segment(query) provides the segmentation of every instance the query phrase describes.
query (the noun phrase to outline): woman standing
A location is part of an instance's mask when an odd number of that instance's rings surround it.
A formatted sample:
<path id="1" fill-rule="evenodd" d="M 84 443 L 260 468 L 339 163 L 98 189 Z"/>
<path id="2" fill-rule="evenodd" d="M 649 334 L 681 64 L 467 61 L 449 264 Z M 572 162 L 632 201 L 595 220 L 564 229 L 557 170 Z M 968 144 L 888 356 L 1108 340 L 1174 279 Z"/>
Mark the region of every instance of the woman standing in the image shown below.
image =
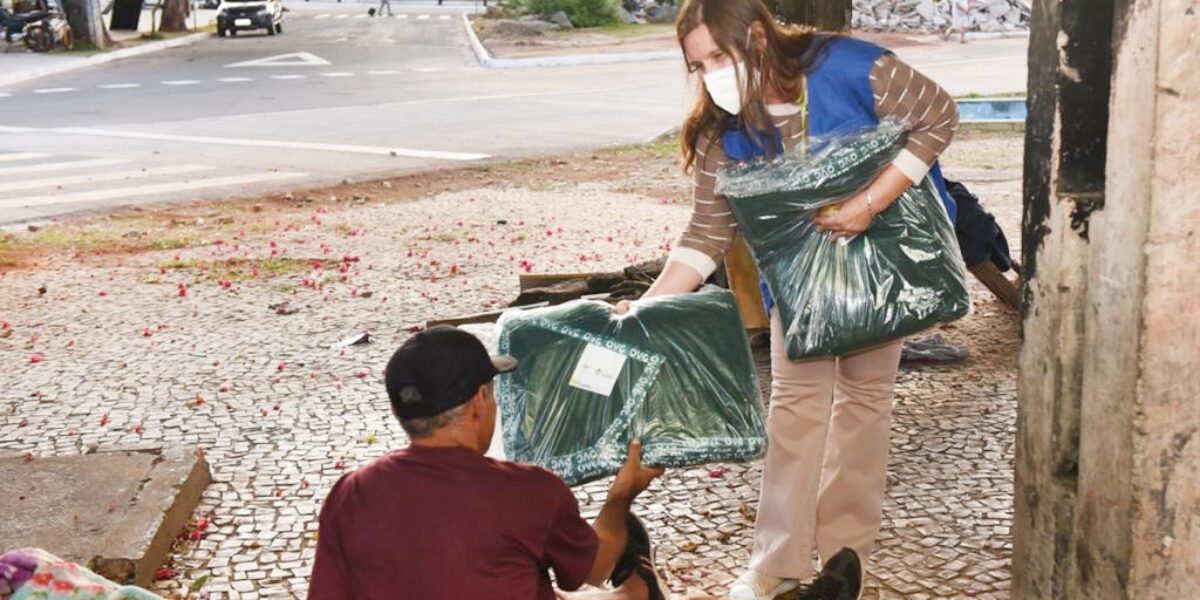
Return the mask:
<path id="1" fill-rule="evenodd" d="M 849 237 L 867 230 L 874 216 L 889 207 L 908 187 L 931 175 L 953 220 L 953 206 L 935 163 L 958 127 L 957 106 L 947 92 L 882 48 L 853 38 L 818 34 L 779 25 L 762 0 L 685 0 L 676 26 L 689 71 L 701 77 L 703 89 L 682 128 L 681 141 L 684 166 L 694 179 L 694 209 L 689 223 L 648 296 L 693 292 L 713 272 L 737 235 L 737 226 L 724 198 L 714 193 L 716 172 L 727 162 L 788 150 L 807 137 L 875 126 L 883 116 L 899 118 L 912 128 L 906 148 L 866 189 L 842 203 L 836 214 L 818 219 L 818 225 L 833 236 Z M 767 429 L 769 439 L 750 566 L 731 587 L 730 599 L 765 600 L 795 588 L 814 573 L 811 558 L 814 547 L 827 566 L 841 548 L 850 548 L 865 560 L 878 534 L 885 486 L 890 416 L 902 341 L 835 358 L 795 361 L 787 359 L 778 311 L 771 310 L 772 384 Z M 862 572 L 854 573 L 860 592 Z"/>

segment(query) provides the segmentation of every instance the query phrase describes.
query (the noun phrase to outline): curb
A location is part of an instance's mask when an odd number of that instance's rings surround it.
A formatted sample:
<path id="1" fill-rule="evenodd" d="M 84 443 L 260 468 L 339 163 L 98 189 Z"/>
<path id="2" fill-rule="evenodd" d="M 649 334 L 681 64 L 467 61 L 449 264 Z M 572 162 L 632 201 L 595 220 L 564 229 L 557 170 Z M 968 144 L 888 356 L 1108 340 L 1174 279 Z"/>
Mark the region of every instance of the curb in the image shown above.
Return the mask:
<path id="1" fill-rule="evenodd" d="M 478 37 L 467 14 L 463 12 L 462 19 L 472 49 L 480 65 L 486 68 L 502 69 L 592 65 L 667 60 L 678 60 L 680 55 L 678 51 L 664 51 L 631 53 L 591 54 L 522 58 L 494 58 Z"/>
<path id="2" fill-rule="evenodd" d="M 63 73 L 169 49 L 190 45 L 204 39 L 211 37 L 210 33 L 196 33 L 175 39 L 143 44 L 135 47 L 118 50 L 66 63 L 8 74 L 0 74 L 0 86 L 5 86 Z"/>

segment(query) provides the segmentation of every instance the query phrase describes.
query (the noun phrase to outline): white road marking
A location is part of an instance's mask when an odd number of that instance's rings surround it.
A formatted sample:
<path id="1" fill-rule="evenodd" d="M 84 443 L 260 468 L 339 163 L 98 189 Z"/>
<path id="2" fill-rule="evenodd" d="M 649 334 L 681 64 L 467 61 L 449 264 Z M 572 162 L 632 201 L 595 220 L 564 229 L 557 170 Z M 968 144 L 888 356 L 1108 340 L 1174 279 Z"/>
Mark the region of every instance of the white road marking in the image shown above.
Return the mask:
<path id="1" fill-rule="evenodd" d="M 202 82 L 198 80 L 168 80 L 160 82 L 164 85 L 171 86 L 179 86 L 196 85 Z"/>
<path id="2" fill-rule="evenodd" d="M 329 61 L 308 52 L 297 52 L 270 56 L 259 59 L 228 64 L 224 68 L 267 67 L 325 66 L 330 65 Z"/>
<path id="3" fill-rule="evenodd" d="M 349 77 L 355 74 L 351 72 L 327 72 L 319 74 L 324 77 L 336 78 L 345 77 Z"/>
<path id="4" fill-rule="evenodd" d="M 205 136 L 193 136 L 81 128 L 55 128 L 41 131 L 64 134 L 116 138 L 181 142 L 218 145 L 322 151 L 404 157 L 464 161 L 480 160 L 491 156 L 486 154 L 397 148 L 392 147 L 302 142 L 277 140 L 264 140 L 237 138 L 225 138 Z"/>
<path id="5" fill-rule="evenodd" d="M 426 73 L 437 72 L 441 72 L 445 70 L 444 68 L 430 67 L 417 67 L 412 69 L 413 71 L 418 72 Z"/>
<path id="6" fill-rule="evenodd" d="M 322 20 L 331 17 L 331 15 L 327 13 L 323 14 L 321 14 L 315 17 L 314 20 Z"/>
<path id="7" fill-rule="evenodd" d="M 137 88 L 141 87 L 141 84 L 131 83 L 122 83 L 120 84 L 108 84 L 97 86 L 101 89 L 130 89 Z"/>
<path id="8" fill-rule="evenodd" d="M 340 14 L 333 18 L 340 19 L 345 19 L 349 17 L 349 15 L 347 14 Z"/>
<path id="9" fill-rule="evenodd" d="M 0 92 L 0 98 L 4 98 L 12 96 L 10 95 L 12 94 L 7 93 Z"/>
<path id="10" fill-rule="evenodd" d="M 307 77 L 305 75 L 293 74 L 288 74 L 284 75 L 275 75 L 271 76 L 272 79 L 281 80 L 292 80 L 303 79 Z"/>
<path id="11" fill-rule="evenodd" d="M 89 159 L 85 160 L 37 164 L 12 167 L 6 167 L 0 168 L 0 175 L 5 175 L 25 173 L 60 171 L 64 170 L 108 166 L 133 162 L 128 159 Z"/>
<path id="12" fill-rule="evenodd" d="M 451 17 L 448 15 L 442 15 L 437 18 L 440 20 L 449 20 Z"/>
<path id="13" fill-rule="evenodd" d="M 255 79 L 246 77 L 231 77 L 227 78 L 219 78 L 218 81 L 228 83 L 232 83 L 251 82 Z"/>
<path id="14" fill-rule="evenodd" d="M 404 20 L 408 19 L 410 15 L 406 14 L 399 14 L 401 15 L 397 15 L 397 18 Z"/>
<path id="15" fill-rule="evenodd" d="M 135 186 L 56 195 L 48 195 L 0 200 L 0 208 L 10 208 L 105 200 L 116 198 L 124 198 L 202 189 L 299 178 L 306 177 L 306 173 L 282 172 L 264 172 L 253 174 L 202 179 L 140 186 Z"/>
<path id="16" fill-rule="evenodd" d="M 163 167 L 118 171 L 113 171 L 64 177 L 55 177 L 25 180 L 9 181 L 4 183 L 2 192 L 32 189 L 55 186 L 64 186 L 85 183 L 93 183 L 133 179 L 166 175 L 173 175 L 203 171 L 213 170 L 217 167 L 198 165 L 173 165 Z"/>
<path id="17" fill-rule="evenodd" d="M 0 154 L 0 162 L 11 161 L 28 160 L 52 157 L 52 154 L 28 152 L 20 153 Z"/>
<path id="18" fill-rule="evenodd" d="M 36 131 L 32 128 L 22 127 L 4 126 L 0 125 L 0 133 L 27 133 Z"/>
<path id="19" fill-rule="evenodd" d="M 363 19 L 368 17 L 371 15 L 365 14 L 360 14 L 353 17 L 356 19 Z"/>
<path id="20" fill-rule="evenodd" d="M 372 70 L 367 73 L 373 75 L 398 75 L 400 71 L 392 70 Z"/>
<path id="21" fill-rule="evenodd" d="M 35 89 L 33 93 L 40 94 L 50 94 L 65 93 L 77 91 L 78 88 L 70 87 L 65 87 L 61 88 L 49 88 Z"/>
<path id="22" fill-rule="evenodd" d="M 427 14 L 423 14 L 418 16 L 417 15 L 417 20 L 428 20 L 431 16 Z"/>

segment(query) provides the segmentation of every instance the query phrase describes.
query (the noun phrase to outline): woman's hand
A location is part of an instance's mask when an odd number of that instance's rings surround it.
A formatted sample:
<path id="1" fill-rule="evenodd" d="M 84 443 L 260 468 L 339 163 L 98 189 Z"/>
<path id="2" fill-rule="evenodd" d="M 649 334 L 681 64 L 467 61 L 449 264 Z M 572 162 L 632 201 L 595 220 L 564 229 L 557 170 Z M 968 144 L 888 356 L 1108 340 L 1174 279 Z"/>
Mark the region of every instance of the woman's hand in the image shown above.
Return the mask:
<path id="1" fill-rule="evenodd" d="M 831 233 L 834 238 L 849 238 L 869 230 L 873 216 L 869 210 L 866 200 L 865 194 L 859 194 L 844 202 L 839 205 L 832 205 L 821 210 L 818 216 L 813 220 L 819 231 Z"/>
<path id="2" fill-rule="evenodd" d="M 621 300 L 615 304 L 613 310 L 614 314 L 620 316 L 626 314 L 630 309 L 631 305 L 631 301 L 627 300 Z"/>

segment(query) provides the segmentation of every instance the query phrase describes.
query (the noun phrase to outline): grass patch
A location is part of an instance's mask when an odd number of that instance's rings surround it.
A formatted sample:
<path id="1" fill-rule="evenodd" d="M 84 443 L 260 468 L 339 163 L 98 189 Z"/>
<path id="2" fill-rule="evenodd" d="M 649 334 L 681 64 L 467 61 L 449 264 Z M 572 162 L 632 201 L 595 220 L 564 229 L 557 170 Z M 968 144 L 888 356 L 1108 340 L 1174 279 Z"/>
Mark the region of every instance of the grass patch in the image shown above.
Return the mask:
<path id="1" fill-rule="evenodd" d="M 983 94 L 975 92 L 970 93 L 956 97 L 956 99 L 966 99 L 1017 98 L 1026 98 L 1027 94 L 1023 91 L 1017 92 Z"/>
<path id="2" fill-rule="evenodd" d="M 318 263 L 323 267 L 329 266 L 332 262 L 322 259 L 272 258 L 262 260 L 239 258 L 231 258 L 226 260 L 210 261 L 191 259 L 172 259 L 158 264 L 159 269 L 174 270 L 189 270 L 199 271 L 199 278 L 212 281 L 226 280 L 240 282 L 258 279 L 270 279 L 285 276 L 306 273 L 314 269 L 314 263 Z"/>
<path id="3" fill-rule="evenodd" d="M 679 142 L 677 136 L 672 136 L 666 139 L 650 143 L 623 145 L 610 148 L 608 152 L 617 157 L 640 156 L 647 156 L 657 158 L 677 158 L 679 154 Z"/>
<path id="4" fill-rule="evenodd" d="M 167 36 L 161 32 L 155 31 L 156 32 L 144 33 L 139 36 L 139 39 L 147 41 L 158 41 L 167 39 Z"/>

